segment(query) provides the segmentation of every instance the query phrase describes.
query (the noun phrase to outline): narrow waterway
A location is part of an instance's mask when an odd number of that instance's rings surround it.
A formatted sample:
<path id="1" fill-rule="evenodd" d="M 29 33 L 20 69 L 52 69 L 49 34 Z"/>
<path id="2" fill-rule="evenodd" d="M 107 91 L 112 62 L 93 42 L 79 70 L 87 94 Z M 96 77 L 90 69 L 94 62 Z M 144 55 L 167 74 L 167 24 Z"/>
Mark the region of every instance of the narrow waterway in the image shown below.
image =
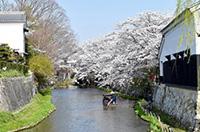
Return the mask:
<path id="1" fill-rule="evenodd" d="M 56 106 L 57 110 L 48 118 L 46 119 L 34 128 L 24 131 L 27 132 L 146 132 L 147 130 L 148 124 L 140 119 L 135 115 L 133 110 L 131 101 L 123 100 L 118 100 L 118 105 L 110 107 L 108 110 L 104 110 L 102 104 L 102 91 L 94 89 L 85 89 L 73 88 L 75 89 L 55 90 L 53 92 L 53 102 Z"/>

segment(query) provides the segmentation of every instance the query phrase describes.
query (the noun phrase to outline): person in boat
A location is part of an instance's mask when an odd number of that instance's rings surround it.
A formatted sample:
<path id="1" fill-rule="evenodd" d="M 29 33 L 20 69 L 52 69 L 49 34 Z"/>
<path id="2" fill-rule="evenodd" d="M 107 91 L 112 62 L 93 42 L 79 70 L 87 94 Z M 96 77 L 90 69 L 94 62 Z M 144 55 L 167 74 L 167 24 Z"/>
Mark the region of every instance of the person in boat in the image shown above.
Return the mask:
<path id="1" fill-rule="evenodd" d="M 116 93 L 112 91 L 110 91 L 112 92 L 108 95 L 111 96 L 110 100 L 107 105 L 108 106 L 112 103 L 113 104 L 117 104 L 117 100 Z"/>

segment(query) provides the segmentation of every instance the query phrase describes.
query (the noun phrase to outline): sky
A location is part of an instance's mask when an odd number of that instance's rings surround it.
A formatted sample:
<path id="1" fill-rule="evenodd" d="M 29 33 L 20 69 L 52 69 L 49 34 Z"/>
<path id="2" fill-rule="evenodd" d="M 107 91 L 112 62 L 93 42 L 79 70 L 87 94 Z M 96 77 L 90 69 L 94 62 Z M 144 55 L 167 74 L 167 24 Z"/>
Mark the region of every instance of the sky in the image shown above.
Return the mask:
<path id="1" fill-rule="evenodd" d="M 57 0 L 60 5 L 60 6 L 64 8 L 69 19 L 72 30 L 74 31 L 79 42 L 82 43 L 88 40 L 94 39 L 102 36 L 114 30 L 116 25 L 117 24 L 127 19 L 127 18 L 136 16 L 140 13 L 146 11 L 156 11 L 164 13 L 172 13 L 175 11 L 176 5 L 176 0 Z"/>

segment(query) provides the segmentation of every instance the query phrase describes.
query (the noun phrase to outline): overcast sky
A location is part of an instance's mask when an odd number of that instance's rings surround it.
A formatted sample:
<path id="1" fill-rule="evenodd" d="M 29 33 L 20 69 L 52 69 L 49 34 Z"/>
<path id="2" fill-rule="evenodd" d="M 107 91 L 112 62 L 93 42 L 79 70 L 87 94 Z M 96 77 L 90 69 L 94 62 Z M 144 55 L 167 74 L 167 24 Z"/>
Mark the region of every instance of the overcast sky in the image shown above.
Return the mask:
<path id="1" fill-rule="evenodd" d="M 57 0 L 62 7 L 66 10 L 66 13 L 69 18 L 72 29 L 73 29 L 77 36 L 77 39 L 81 42 L 98 37 L 110 32 L 114 29 L 116 24 L 128 18 L 129 17 L 133 17 L 142 12 L 147 11 L 157 11 L 167 13 L 165 12 L 173 13 L 176 7 L 176 0 Z"/>

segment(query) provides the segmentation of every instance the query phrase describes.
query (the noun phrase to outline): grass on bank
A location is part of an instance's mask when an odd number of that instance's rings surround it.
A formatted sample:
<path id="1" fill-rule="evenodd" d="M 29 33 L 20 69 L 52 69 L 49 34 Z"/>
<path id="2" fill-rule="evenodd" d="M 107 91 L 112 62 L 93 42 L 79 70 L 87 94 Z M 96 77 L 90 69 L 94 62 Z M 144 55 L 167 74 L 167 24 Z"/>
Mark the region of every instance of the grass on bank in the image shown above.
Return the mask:
<path id="1" fill-rule="evenodd" d="M 137 101 L 135 106 L 134 109 L 136 114 L 141 118 L 146 121 L 150 123 L 149 131 L 152 132 L 169 132 L 171 131 L 170 129 L 174 130 L 172 131 L 174 132 L 186 132 L 185 130 L 178 128 L 181 126 L 175 126 L 178 125 L 176 120 L 170 116 L 166 114 L 163 114 L 163 112 L 159 112 L 159 116 L 158 118 L 155 114 L 151 113 L 145 111 L 143 107 L 147 102 L 144 101 L 146 100 L 140 100 L 138 101 Z M 156 111 L 157 115 L 158 110 L 156 110 L 157 112 Z"/>
<path id="2" fill-rule="evenodd" d="M 16 70 L 7 70 L 3 71 L 5 70 L 0 70 L 0 78 L 13 77 L 25 76 L 23 72 Z"/>
<path id="3" fill-rule="evenodd" d="M 31 101 L 31 103 L 27 105 L 19 111 L 13 113 L 9 112 L 0 112 L 0 132 L 5 132 L 22 128 L 24 127 L 33 126 L 35 125 L 46 117 L 53 111 L 55 110 L 55 108 L 51 101 L 51 95 L 46 95 L 44 96 L 40 94 L 38 94 L 34 96 L 34 97 Z"/>
<path id="4" fill-rule="evenodd" d="M 39 93 L 44 96 L 51 95 L 52 93 L 52 87 L 48 86 L 50 87 L 48 87 L 44 89 L 39 90 Z"/>
<path id="5" fill-rule="evenodd" d="M 183 128 L 178 120 L 172 116 L 168 115 L 169 114 L 164 113 L 161 111 L 155 108 L 154 107 L 152 111 L 157 114 L 160 118 L 160 119 L 163 123 L 167 124 L 172 127 L 174 128 L 172 129 L 176 132 L 185 132 L 186 130 L 186 128 Z"/>

